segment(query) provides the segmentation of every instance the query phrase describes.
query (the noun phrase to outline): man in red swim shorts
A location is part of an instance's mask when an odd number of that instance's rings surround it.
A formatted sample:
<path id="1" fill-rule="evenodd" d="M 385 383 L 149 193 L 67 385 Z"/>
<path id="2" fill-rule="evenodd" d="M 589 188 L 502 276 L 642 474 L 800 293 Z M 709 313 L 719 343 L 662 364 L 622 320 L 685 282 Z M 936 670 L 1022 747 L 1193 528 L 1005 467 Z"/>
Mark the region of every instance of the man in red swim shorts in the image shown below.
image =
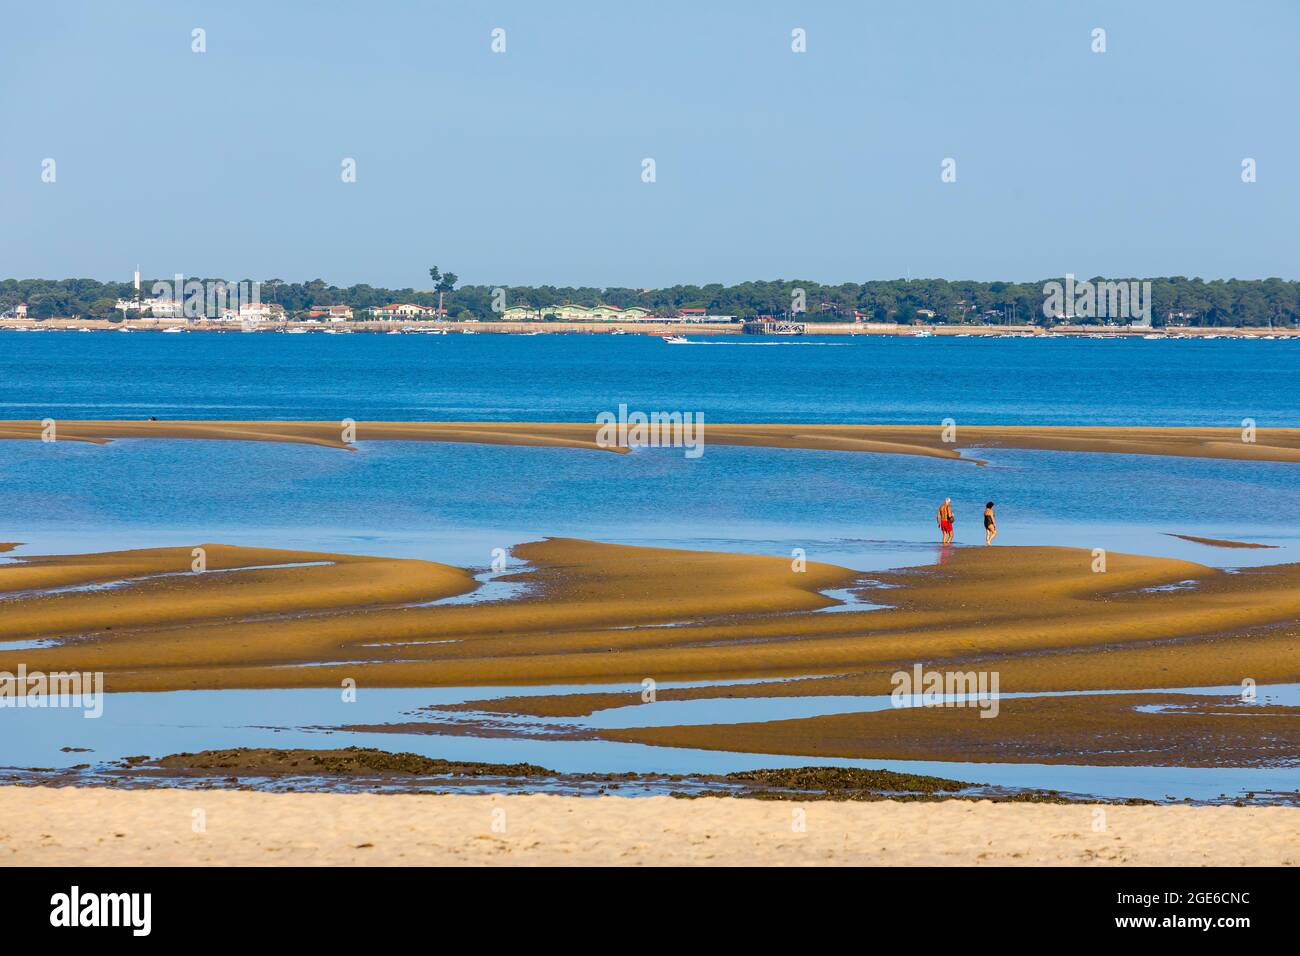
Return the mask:
<path id="1" fill-rule="evenodd" d="M 954 514 L 950 498 L 945 498 L 937 513 L 938 524 L 942 533 L 942 545 L 948 545 L 952 543 L 954 531 Z"/>

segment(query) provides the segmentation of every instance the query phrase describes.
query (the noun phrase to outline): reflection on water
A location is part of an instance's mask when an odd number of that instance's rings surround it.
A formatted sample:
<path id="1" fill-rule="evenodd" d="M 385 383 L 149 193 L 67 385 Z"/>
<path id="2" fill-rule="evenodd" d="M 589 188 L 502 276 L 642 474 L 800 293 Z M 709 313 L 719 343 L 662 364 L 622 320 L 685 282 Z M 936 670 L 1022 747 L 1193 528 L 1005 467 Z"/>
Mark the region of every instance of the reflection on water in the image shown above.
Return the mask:
<path id="1" fill-rule="evenodd" d="M 25 555 L 219 543 L 438 560 L 473 568 L 489 565 L 494 550 L 551 535 L 615 542 L 781 555 L 802 547 L 809 559 L 867 571 L 934 563 L 942 557 L 932 514 L 946 495 L 955 501 L 957 546 L 984 546 L 979 516 L 987 500 L 998 501 L 1000 545 L 1051 545 L 1165 556 L 1221 566 L 1250 566 L 1300 560 L 1300 532 L 1276 516 L 1300 513 L 1300 487 L 1293 464 L 1022 451 L 988 450 L 988 467 L 916 457 L 780 449 L 709 447 L 701 459 L 687 460 L 665 448 L 624 456 L 582 450 L 394 442 L 362 444 L 354 455 L 323 448 L 262 443 L 128 440 L 102 446 L 0 441 L 0 499 L 6 502 L 0 541 L 26 541 Z M 1276 549 L 1223 549 L 1168 536 L 1168 532 L 1279 545 Z"/>
<path id="2" fill-rule="evenodd" d="M 1246 768 L 1112 767 L 820 758 L 718 752 L 546 736 L 546 727 L 592 728 L 731 722 L 888 708 L 889 697 L 724 698 L 696 701 L 667 701 L 552 721 L 490 715 L 503 726 L 515 725 L 519 736 L 468 736 L 456 734 L 402 734 L 340 731 L 336 726 L 418 721 L 455 726 L 475 716 L 440 714 L 429 707 L 500 697 L 600 692 L 626 693 L 631 701 L 640 701 L 640 684 L 500 688 L 360 689 L 354 702 L 346 703 L 340 691 L 315 689 L 112 694 L 106 700 L 102 718 L 86 721 L 79 710 L 0 709 L 0 765 L 19 768 L 95 765 L 133 755 L 157 756 L 210 749 L 245 747 L 329 749 L 350 746 L 414 752 L 429 757 L 499 763 L 531 762 L 561 772 L 725 773 L 739 770 L 820 765 L 886 769 L 969 780 L 1003 787 L 1048 789 L 1113 798 L 1216 800 L 1269 791 L 1300 792 L 1300 768 Z M 1259 687 L 1259 703 L 1293 706 L 1300 702 L 1300 684 Z M 1239 686 L 1158 691 L 1168 693 L 1234 695 Z M 712 685 L 716 682 L 662 683 L 660 688 Z M 734 687 L 757 682 L 732 680 Z"/>

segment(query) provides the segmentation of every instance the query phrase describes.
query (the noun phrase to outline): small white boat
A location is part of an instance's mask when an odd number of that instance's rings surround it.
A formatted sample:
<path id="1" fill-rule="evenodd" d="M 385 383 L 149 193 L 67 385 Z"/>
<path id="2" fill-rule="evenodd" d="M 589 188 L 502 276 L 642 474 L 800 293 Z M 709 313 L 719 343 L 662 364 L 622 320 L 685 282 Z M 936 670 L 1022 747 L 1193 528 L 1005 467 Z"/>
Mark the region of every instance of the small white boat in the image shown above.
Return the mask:
<path id="1" fill-rule="evenodd" d="M 164 334 L 170 334 L 181 333 L 185 331 L 185 330 L 179 327 L 170 327 L 162 330 Z"/>
<path id="2" fill-rule="evenodd" d="M 309 334 L 310 330 L 306 329 L 298 328 L 295 328 L 286 330 L 285 334 L 301 335 L 305 334 Z"/>
<path id="3" fill-rule="evenodd" d="M 910 337 L 922 338 L 933 337 L 933 333 L 927 329 L 910 333 Z"/>
<path id="4" fill-rule="evenodd" d="M 689 340 L 685 337 L 680 335 L 668 335 L 663 338 L 663 341 L 668 344 L 689 344 Z"/>
<path id="5" fill-rule="evenodd" d="M 1161 334 L 1148 334 L 1141 337 L 1145 340 L 1158 340 L 1163 339 L 1166 337 Z"/>

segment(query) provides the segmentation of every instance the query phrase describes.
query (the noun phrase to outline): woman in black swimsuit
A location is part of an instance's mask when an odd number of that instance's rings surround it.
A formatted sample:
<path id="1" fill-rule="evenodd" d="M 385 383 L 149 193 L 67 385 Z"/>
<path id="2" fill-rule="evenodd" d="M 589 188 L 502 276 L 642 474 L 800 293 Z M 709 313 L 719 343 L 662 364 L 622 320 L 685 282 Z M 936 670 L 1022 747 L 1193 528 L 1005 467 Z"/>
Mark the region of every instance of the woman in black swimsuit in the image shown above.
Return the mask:
<path id="1" fill-rule="evenodd" d="M 991 501 L 986 504 L 984 512 L 983 519 L 986 532 L 986 545 L 990 545 L 997 534 L 997 530 L 994 512 L 994 503 Z"/>

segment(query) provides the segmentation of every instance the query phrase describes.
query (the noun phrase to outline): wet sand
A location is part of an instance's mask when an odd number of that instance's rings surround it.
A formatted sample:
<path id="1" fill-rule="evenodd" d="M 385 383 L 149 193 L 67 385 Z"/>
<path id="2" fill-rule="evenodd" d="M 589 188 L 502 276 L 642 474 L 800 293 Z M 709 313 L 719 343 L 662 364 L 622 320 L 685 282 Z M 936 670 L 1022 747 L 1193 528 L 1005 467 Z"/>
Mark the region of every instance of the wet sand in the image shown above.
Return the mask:
<path id="1" fill-rule="evenodd" d="M 0 864 L 39 866 L 72 865 L 809 865 L 1295 865 L 1300 859 L 1300 810 L 1290 808 L 1183 807 L 997 804 L 982 802 L 902 803 L 897 802 L 788 804 L 746 800 L 600 797 L 330 794 L 0 787 Z"/>
<path id="2" fill-rule="evenodd" d="M 836 602 L 819 591 L 854 586 L 858 572 L 815 562 L 798 572 L 785 557 L 639 548 L 571 539 L 550 539 L 516 547 L 515 554 L 536 569 L 513 577 L 529 584 L 526 596 L 505 602 L 428 605 L 477 587 L 468 571 L 428 562 L 206 545 L 207 573 L 190 574 L 191 550 L 180 548 L 21 559 L 0 567 L 0 671 L 103 671 L 107 691 L 307 687 L 372 686 L 399 687 L 623 682 L 635 690 L 482 701 L 440 709 L 557 716 L 641 705 L 641 681 L 780 678 L 770 683 L 663 689 L 657 699 L 890 694 L 899 669 L 998 673 L 1001 693 L 1174 688 L 1300 682 L 1300 565 L 1277 565 L 1231 573 L 1190 562 L 1111 553 L 1104 573 L 1095 573 L 1092 552 L 1065 548 L 958 548 L 940 566 L 874 574 L 858 593 L 890 608 L 821 614 Z M 1255 714 L 1183 697 L 1201 709 L 1142 714 L 1134 708 L 1168 701 L 1136 694 L 1132 698 L 1026 702 L 1004 700 L 998 719 L 971 719 L 977 711 L 946 708 L 837 716 L 736 726 L 660 727 L 604 733 L 607 738 L 675 746 L 846 757 L 1221 766 L 1269 765 L 1300 751 L 1292 714 L 1273 708 Z M 431 722 L 370 727 L 395 732 L 455 732 Z M 6 648 L 10 640 L 51 644 Z"/>
<path id="3" fill-rule="evenodd" d="M 870 575 L 890 588 L 863 587 L 858 593 L 890 608 L 859 612 L 817 613 L 838 603 L 819 591 L 853 586 L 858 572 L 813 561 L 800 573 L 783 557 L 631 547 L 571 539 L 550 539 L 514 549 L 537 570 L 513 576 L 531 589 L 517 601 L 418 606 L 475 587 L 468 571 L 429 562 L 208 546 L 209 573 L 189 575 L 190 551 L 184 548 L 22 560 L 0 566 L 0 668 L 103 670 L 109 690 L 175 690 L 192 688 L 337 687 L 346 676 L 372 686 L 445 686 L 778 677 L 819 679 L 748 687 L 744 693 L 890 693 L 889 674 L 916 663 L 1000 671 L 1002 691 L 1158 688 L 1300 681 L 1300 565 L 1276 565 L 1231 573 L 1186 561 L 1111 553 L 1104 573 L 1094 573 L 1092 552 L 1080 549 L 1029 547 L 958 548 L 939 566 Z M 131 586 L 49 594 L 38 590 L 118 580 L 143 575 Z M 327 564 L 215 573 L 213 568 L 319 562 Z M 6 651 L 8 640 L 51 640 L 56 646 Z"/>
<path id="4" fill-rule="evenodd" d="M 985 718 L 978 707 L 917 707 L 758 723 L 609 730 L 601 733 L 605 739 L 689 748 L 826 757 L 1111 766 L 1274 767 L 1295 766 L 1300 757 L 1300 707 L 1263 707 L 1232 698 L 1169 694 L 1001 699 L 996 717 Z"/>
<path id="5" fill-rule="evenodd" d="M 0 659 L 8 660 L 3 641 L 53 639 L 70 641 L 76 649 L 58 650 L 48 662 L 39 650 L 19 652 L 30 668 L 100 670 L 112 673 L 135 667 L 175 666 L 193 660 L 205 643 L 186 640 L 186 633 L 222 632 L 216 640 L 237 658 L 249 649 L 238 632 L 241 621 L 278 619 L 406 601 L 427 600 L 464 593 L 478 587 L 469 571 L 430 562 L 202 544 L 202 556 L 187 548 L 165 548 L 66 556 L 26 556 L 0 568 Z M 129 649 L 136 640 L 152 644 L 156 654 L 135 658 Z M 207 663 L 213 667 L 228 655 L 216 653 Z M 202 573 L 193 571 L 198 557 L 204 562 Z M 108 688 L 118 689 L 110 675 Z"/>
<path id="6" fill-rule="evenodd" d="M 1272 545 L 1211 538 L 1182 534 L 1171 533 L 1168 536 L 1177 538 L 1194 543 L 1202 544 L 1207 546 L 1232 549 L 1268 549 L 1277 548 L 1278 546 Z"/>
<path id="7" fill-rule="evenodd" d="M 1300 428 L 1259 428 L 1254 442 L 1243 442 L 1240 428 L 1035 426 L 959 426 L 953 441 L 946 443 L 941 426 L 705 423 L 705 445 L 729 445 L 910 455 L 980 462 L 979 458 L 962 458 L 962 449 L 1003 448 L 1288 462 L 1300 462 Z M 238 421 L 108 421 L 62 420 L 55 426 L 57 440 L 103 443 L 122 438 L 195 439 L 299 443 L 346 449 L 340 422 Z M 357 422 L 355 441 L 431 441 L 554 447 L 625 452 L 626 448 L 600 446 L 597 439 L 600 426 L 590 423 L 482 422 Z M 0 421 L 0 439 L 41 439 L 43 431 L 40 421 Z"/>
<path id="8" fill-rule="evenodd" d="M 550 793 L 558 795 L 601 795 L 608 793 L 631 796 L 729 797 L 771 800 L 822 801 L 986 799 L 1002 802 L 1084 802 L 1086 796 L 1036 788 L 1004 787 L 982 782 L 885 770 L 822 766 L 758 769 L 722 774 L 694 773 L 560 772 L 530 763 L 499 763 L 431 758 L 420 754 L 351 746 L 331 749 L 234 748 L 178 753 L 155 759 L 139 755 L 67 768 L 0 769 L 0 783 L 45 786 L 120 786 L 129 788 L 252 789 L 269 792 L 506 793 Z M 1150 799 L 1118 798 L 1101 802 L 1128 805 L 1150 804 Z"/>

